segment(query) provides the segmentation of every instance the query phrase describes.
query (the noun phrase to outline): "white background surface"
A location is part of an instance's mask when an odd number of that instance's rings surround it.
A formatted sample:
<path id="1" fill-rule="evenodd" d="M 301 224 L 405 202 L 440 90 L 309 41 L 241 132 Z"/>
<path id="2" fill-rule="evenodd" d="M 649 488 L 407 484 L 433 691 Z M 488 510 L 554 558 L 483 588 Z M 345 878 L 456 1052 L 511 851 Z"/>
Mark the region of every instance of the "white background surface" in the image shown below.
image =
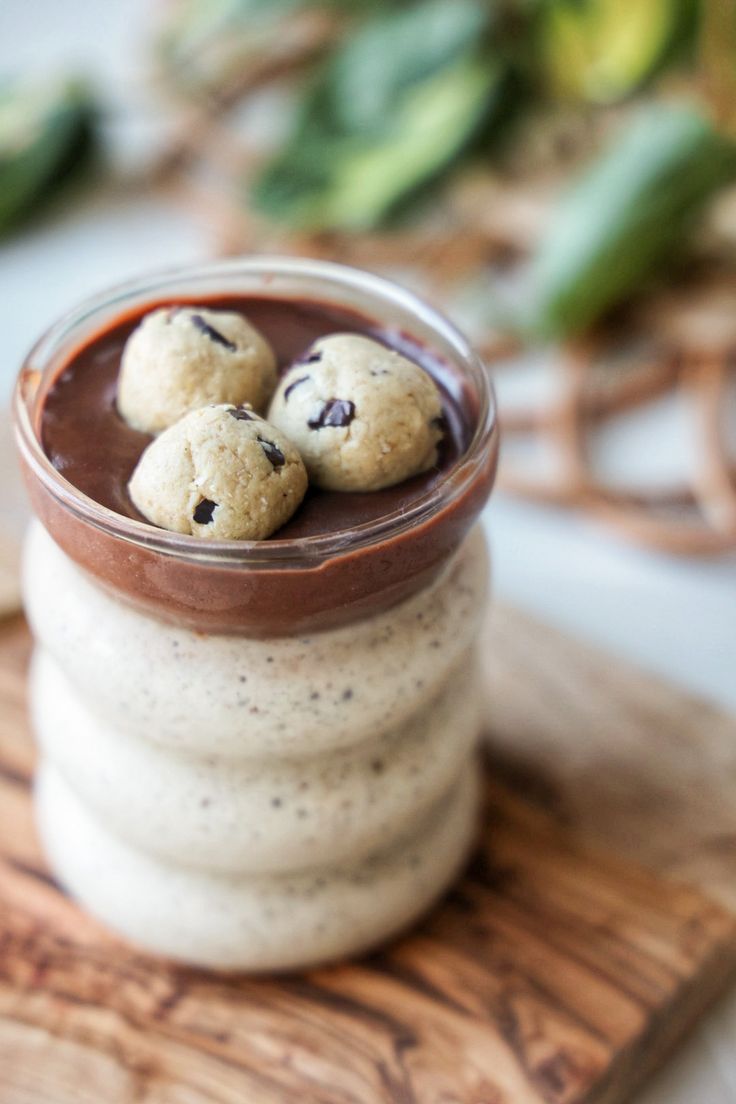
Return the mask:
<path id="1" fill-rule="evenodd" d="M 630 659 L 736 711 L 736 556 L 707 561 L 672 559 L 631 549 L 569 514 L 497 498 L 486 512 L 494 550 L 496 590 L 500 595 L 558 625 Z M 43 327 L 82 297 L 143 270 L 205 257 L 209 247 L 205 232 L 161 200 L 148 198 L 120 182 L 79 207 L 58 211 L 0 245 L 0 329 L 4 351 L 0 366 L 0 404 L 7 396 L 20 359 Z M 126 148 L 138 147 L 156 133 L 140 91 L 134 92 L 132 109 L 119 114 L 145 65 L 141 58 L 146 28 L 154 6 L 145 0 L 0 0 L 0 75 L 32 69 L 40 73 L 78 66 L 96 76 L 110 103 L 116 133 L 127 136 Z M 705 1020 L 679 1056 L 635 1104 L 736 1104 L 736 996 Z"/>

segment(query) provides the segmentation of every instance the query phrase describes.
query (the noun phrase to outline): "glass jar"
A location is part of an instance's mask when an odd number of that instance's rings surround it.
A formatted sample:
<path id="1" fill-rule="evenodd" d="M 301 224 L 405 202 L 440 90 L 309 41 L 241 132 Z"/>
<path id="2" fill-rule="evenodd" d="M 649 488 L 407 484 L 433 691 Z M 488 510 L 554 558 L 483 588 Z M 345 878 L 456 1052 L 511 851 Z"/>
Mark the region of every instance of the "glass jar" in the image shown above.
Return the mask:
<path id="1" fill-rule="evenodd" d="M 56 876 L 87 908 L 113 928 L 148 949 L 198 965 L 237 970 L 291 969 L 359 952 L 409 924 L 447 887 L 468 854 L 477 814 L 477 681 L 474 647 L 484 608 L 489 573 L 484 541 L 476 522 L 494 479 L 498 445 L 494 408 L 484 367 L 461 334 L 430 306 L 389 282 L 342 266 L 290 259 L 255 258 L 216 262 L 138 281 L 88 302 L 52 327 L 31 352 L 21 372 L 15 400 L 16 429 L 25 480 L 37 519 L 28 538 L 25 560 L 25 605 L 36 639 L 29 700 L 41 753 L 35 800 L 42 839 Z M 443 362 L 443 376 L 473 432 L 463 457 L 408 509 L 329 535 L 259 542 L 204 541 L 155 528 L 106 509 L 77 490 L 50 463 L 39 440 L 43 399 L 72 353 L 116 320 L 153 303 L 233 293 L 327 302 L 359 312 L 431 348 Z"/>

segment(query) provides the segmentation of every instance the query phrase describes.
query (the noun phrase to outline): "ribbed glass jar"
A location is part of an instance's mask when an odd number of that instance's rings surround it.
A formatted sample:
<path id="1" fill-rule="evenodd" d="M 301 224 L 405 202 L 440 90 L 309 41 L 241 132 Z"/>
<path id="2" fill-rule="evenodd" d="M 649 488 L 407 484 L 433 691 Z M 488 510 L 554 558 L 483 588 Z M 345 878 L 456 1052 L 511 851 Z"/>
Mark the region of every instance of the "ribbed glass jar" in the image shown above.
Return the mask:
<path id="1" fill-rule="evenodd" d="M 26 606 L 37 642 L 32 674 L 31 707 L 41 754 L 37 791 L 38 823 L 56 875 L 89 910 L 143 947 L 196 964 L 236 970 L 289 969 L 358 952 L 410 923 L 441 893 L 462 864 L 472 839 L 477 801 L 475 641 L 485 606 L 488 570 L 484 541 L 474 523 L 492 487 L 498 447 L 494 411 L 485 370 L 461 334 L 426 304 L 389 282 L 344 267 L 298 260 L 260 258 L 212 263 L 139 281 L 85 304 L 51 329 L 32 351 L 21 372 L 14 405 L 24 477 L 38 518 L 27 542 L 25 573 Z M 472 430 L 465 454 L 412 508 L 330 535 L 260 542 L 213 542 L 171 533 L 107 510 L 78 491 L 51 465 L 40 442 L 43 399 L 74 350 L 122 316 L 148 303 L 235 293 L 327 302 L 357 311 L 428 346 L 442 360 L 454 396 Z"/>

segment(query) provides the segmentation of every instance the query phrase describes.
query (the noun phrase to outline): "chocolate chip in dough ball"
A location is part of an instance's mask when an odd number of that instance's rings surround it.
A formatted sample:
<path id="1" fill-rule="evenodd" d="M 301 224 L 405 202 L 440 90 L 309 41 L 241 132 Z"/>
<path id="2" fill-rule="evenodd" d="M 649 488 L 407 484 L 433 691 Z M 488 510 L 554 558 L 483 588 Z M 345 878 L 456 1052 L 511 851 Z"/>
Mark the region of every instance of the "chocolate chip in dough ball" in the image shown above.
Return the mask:
<path id="1" fill-rule="evenodd" d="M 297 449 L 285 435 L 248 408 L 221 404 L 198 408 L 164 431 L 145 449 L 129 483 L 129 492 L 134 505 L 150 522 L 164 529 L 204 538 L 227 540 L 261 540 L 271 535 L 289 519 L 302 500 L 307 486 L 307 473 Z"/>
<path id="2" fill-rule="evenodd" d="M 268 418 L 294 441 L 304 460 L 311 481 L 322 488 L 340 491 L 371 491 L 394 485 L 436 464 L 437 446 L 443 435 L 442 405 L 439 391 L 431 376 L 415 362 L 367 337 L 348 334 L 337 334 L 319 339 L 283 377 L 271 403 Z"/>
<path id="3" fill-rule="evenodd" d="M 120 414 L 135 429 L 154 434 L 162 431 L 190 411 L 211 403 L 248 403 L 259 411 L 265 408 L 276 384 L 276 363 L 274 353 L 265 338 L 239 313 L 188 306 L 157 309 L 146 315 L 127 341 L 123 352 L 118 387 L 117 403 Z"/>

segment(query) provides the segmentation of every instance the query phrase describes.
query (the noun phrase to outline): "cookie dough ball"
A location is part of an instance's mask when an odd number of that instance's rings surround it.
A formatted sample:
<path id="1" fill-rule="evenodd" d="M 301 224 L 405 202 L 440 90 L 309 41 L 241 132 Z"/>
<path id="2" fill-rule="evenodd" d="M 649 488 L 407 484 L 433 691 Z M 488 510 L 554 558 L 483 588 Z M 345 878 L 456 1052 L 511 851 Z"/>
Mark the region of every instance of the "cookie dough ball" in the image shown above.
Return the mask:
<path id="1" fill-rule="evenodd" d="M 436 463 L 443 422 L 440 394 L 430 375 L 411 360 L 367 337 L 337 333 L 318 340 L 281 380 L 269 409 L 269 419 L 294 441 L 304 460 L 311 480 L 322 488 L 341 491 L 373 491 L 396 484 Z"/>
<path id="2" fill-rule="evenodd" d="M 144 450 L 128 486 L 134 506 L 153 524 L 172 531 L 209 539 L 259 540 L 268 537 L 289 519 L 303 498 L 307 485 L 307 473 L 298 451 L 286 436 L 248 408 L 224 404 L 206 406 L 190 413 L 162 433 Z"/>
<path id="3" fill-rule="evenodd" d="M 264 410 L 276 384 L 276 363 L 274 354 L 266 339 L 239 313 L 183 306 L 158 309 L 148 314 L 130 336 L 124 348 L 118 385 L 117 403 L 120 414 L 135 429 L 154 434 L 162 431 L 190 411 L 212 403 L 248 404 L 258 411 Z"/>

